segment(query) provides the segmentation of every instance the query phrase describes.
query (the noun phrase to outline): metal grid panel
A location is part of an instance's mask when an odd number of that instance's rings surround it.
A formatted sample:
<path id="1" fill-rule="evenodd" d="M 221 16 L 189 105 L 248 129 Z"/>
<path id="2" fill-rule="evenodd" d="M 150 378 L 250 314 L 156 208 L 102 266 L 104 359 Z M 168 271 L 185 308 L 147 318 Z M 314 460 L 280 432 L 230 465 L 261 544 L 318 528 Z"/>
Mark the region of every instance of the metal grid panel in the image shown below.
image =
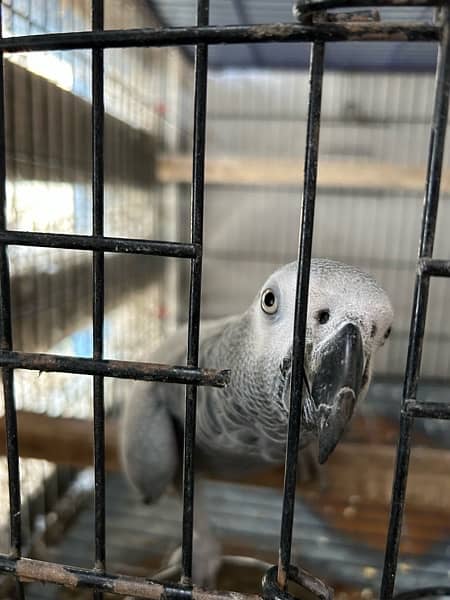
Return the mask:
<path id="1" fill-rule="evenodd" d="M 99 0 L 93 2 L 93 32 L 0 39 L 0 52 L 21 50 L 91 48 L 93 53 L 93 194 L 93 236 L 40 236 L 26 232 L 8 232 L 6 228 L 5 137 L 3 59 L 0 68 L 0 228 L 2 232 L 0 251 L 0 303 L 1 347 L 0 360 L 3 375 L 9 477 L 11 530 L 11 554 L 0 556 L 0 571 L 16 574 L 18 597 L 24 597 L 22 579 L 46 581 L 74 587 L 91 587 L 98 598 L 104 590 L 119 594 L 125 593 L 150 598 L 227 598 L 226 592 L 206 592 L 191 586 L 193 514 L 193 451 L 195 443 L 196 385 L 224 385 L 227 373 L 198 368 L 198 340 L 201 280 L 207 72 L 208 44 L 272 41 L 312 41 L 311 70 L 304 185 L 294 332 L 293 370 L 280 544 L 280 565 L 269 570 L 263 581 L 264 598 L 289 598 L 286 588 L 288 580 L 295 581 L 319 599 L 332 598 L 332 593 L 321 581 L 290 565 L 297 459 L 302 401 L 302 371 L 316 187 L 325 42 L 335 40 L 388 40 L 399 35 L 424 41 L 440 40 L 440 58 L 438 66 L 435 108 L 416 288 L 394 492 L 382 590 L 382 598 L 392 598 L 408 467 L 411 427 L 414 417 L 449 418 L 450 408 L 415 401 L 425 322 L 430 276 L 450 277 L 450 261 L 432 259 L 450 88 L 450 17 L 448 7 L 442 10 L 442 25 L 418 25 L 362 24 L 355 27 L 345 22 L 341 23 L 274 27 L 208 27 L 209 0 L 198 1 L 198 26 L 176 31 L 170 29 L 103 32 L 103 2 Z M 165 242 L 123 240 L 115 247 L 103 235 L 103 48 L 144 45 L 175 45 L 187 43 L 196 44 L 193 189 L 190 244 L 182 245 Z M 104 570 L 105 541 L 104 537 L 103 380 L 104 376 L 163 381 L 187 384 L 184 470 L 183 535 L 183 577 L 180 584 L 167 584 L 107 574 Z M 86 570 L 22 558 L 19 471 L 14 381 L 14 368 L 69 372 L 94 375 L 96 482 L 96 563 L 94 569 Z M 122 252 L 124 248 L 124 243 L 129 251 L 189 258 L 192 262 L 188 338 L 188 365 L 181 367 L 103 360 L 103 250 Z M 94 352 L 91 359 L 14 352 L 12 343 L 9 268 L 7 247 L 9 243 L 76 248 L 93 252 L 94 316 Z M 408 593 L 404 598 L 423 597 L 423 592 Z"/>

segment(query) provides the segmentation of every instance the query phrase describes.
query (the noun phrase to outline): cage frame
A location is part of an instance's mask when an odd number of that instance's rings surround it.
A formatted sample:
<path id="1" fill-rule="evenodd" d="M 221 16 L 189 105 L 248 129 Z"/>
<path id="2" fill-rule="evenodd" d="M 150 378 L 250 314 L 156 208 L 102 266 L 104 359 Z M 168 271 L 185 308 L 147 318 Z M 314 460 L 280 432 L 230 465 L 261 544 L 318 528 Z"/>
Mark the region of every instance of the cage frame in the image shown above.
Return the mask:
<path id="1" fill-rule="evenodd" d="M 293 598 L 287 590 L 288 581 L 294 581 L 322 600 L 333 597 L 333 592 L 322 581 L 290 564 L 297 464 L 302 406 L 302 368 L 304 359 L 306 319 L 318 162 L 322 86 L 326 41 L 410 41 L 439 42 L 435 96 L 420 243 L 400 421 L 400 429 L 381 591 L 382 600 L 393 598 L 411 446 L 411 430 L 415 418 L 450 419 L 450 404 L 416 401 L 430 281 L 431 277 L 450 277 L 450 260 L 432 259 L 450 94 L 450 9 L 444 0 L 298 0 L 294 6 L 301 23 L 233 26 L 209 26 L 209 0 L 197 0 L 197 26 L 185 27 L 165 27 L 149 29 L 104 30 L 104 0 L 92 0 L 92 27 L 91 31 L 2 37 L 0 14 L 0 361 L 4 391 L 10 507 L 11 553 L 0 555 L 0 573 L 15 575 L 17 598 L 25 598 L 23 582 L 41 581 L 73 588 L 90 587 L 98 600 L 107 592 L 155 599 L 198 600 L 257 600 L 261 596 L 200 589 L 192 584 L 195 419 L 197 385 L 225 386 L 229 372 L 198 367 L 203 238 L 208 49 L 211 44 L 311 42 L 309 107 L 308 111 L 293 343 L 293 364 L 279 554 L 279 563 L 265 574 L 262 584 L 262 598 L 269 600 Z M 105 48 L 182 46 L 195 45 L 194 135 L 191 211 L 191 243 L 104 237 L 104 107 L 103 54 Z M 4 53 L 84 49 L 92 50 L 92 235 L 75 235 L 7 230 L 6 217 L 5 100 L 4 73 Z M 168 583 L 107 573 L 105 561 L 105 536 L 104 376 L 186 384 L 186 414 L 184 444 L 182 547 L 182 577 L 180 583 Z M 93 375 L 94 384 L 95 555 L 93 568 L 87 569 L 24 558 L 22 552 L 18 433 L 14 391 L 14 372 L 16 368 Z M 103 359 L 104 283 L 104 252 L 128 253 L 183 258 L 191 261 L 187 365 L 167 365 Z M 59 355 L 18 352 L 13 350 L 8 245 L 84 250 L 92 253 L 93 275 L 93 358 L 64 357 Z M 434 6 L 438 16 L 432 24 L 378 22 L 372 14 L 360 13 L 352 21 L 335 14 L 328 21 L 326 10 L 333 8 L 359 8 L 373 6 Z M 406 600 L 450 592 L 450 588 L 439 587 L 402 593 L 395 598 Z"/>

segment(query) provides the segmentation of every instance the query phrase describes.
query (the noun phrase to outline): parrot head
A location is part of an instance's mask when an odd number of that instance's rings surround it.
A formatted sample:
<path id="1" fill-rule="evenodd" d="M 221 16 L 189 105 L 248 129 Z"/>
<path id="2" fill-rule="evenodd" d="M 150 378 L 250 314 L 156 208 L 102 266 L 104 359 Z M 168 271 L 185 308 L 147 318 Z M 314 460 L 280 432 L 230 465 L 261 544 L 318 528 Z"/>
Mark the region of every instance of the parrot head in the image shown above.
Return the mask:
<path id="1" fill-rule="evenodd" d="M 393 317 L 393 309 L 386 293 L 371 276 L 354 267 L 326 259 L 313 259 L 311 263 L 304 367 L 302 375 L 304 383 L 301 441 L 302 446 L 317 438 L 320 464 L 325 462 L 340 439 L 352 415 L 356 403 L 364 397 L 370 384 L 374 356 L 389 336 Z M 287 419 L 292 369 L 292 346 L 297 270 L 297 262 L 283 266 L 272 274 L 262 287 L 251 308 L 253 326 L 257 332 L 254 349 L 260 358 L 266 386 L 270 389 L 271 401 L 278 404 Z"/>

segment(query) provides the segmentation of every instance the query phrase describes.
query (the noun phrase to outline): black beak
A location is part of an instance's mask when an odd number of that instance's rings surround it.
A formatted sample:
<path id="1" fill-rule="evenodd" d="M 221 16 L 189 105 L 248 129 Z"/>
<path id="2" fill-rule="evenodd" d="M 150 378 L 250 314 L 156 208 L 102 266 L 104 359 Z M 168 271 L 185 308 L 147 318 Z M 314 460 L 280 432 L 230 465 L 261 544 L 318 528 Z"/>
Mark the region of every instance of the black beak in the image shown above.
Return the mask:
<path id="1" fill-rule="evenodd" d="M 363 345 L 359 328 L 352 323 L 346 323 L 330 340 L 326 342 L 321 352 L 321 359 L 314 378 L 311 392 L 317 411 L 318 440 L 319 444 L 319 463 L 323 465 L 339 441 L 353 413 L 353 410 L 361 388 L 364 365 Z"/>

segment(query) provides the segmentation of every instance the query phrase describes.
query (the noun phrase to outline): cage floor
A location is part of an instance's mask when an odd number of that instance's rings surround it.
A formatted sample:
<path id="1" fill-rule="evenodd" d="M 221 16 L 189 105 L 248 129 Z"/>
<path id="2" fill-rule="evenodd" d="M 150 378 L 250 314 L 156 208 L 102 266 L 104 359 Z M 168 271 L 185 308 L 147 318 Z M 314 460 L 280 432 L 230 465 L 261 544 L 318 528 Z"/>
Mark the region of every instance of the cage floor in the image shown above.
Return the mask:
<path id="1" fill-rule="evenodd" d="M 337 600 L 377 598 L 383 560 L 397 428 L 396 416 L 398 412 L 397 389 L 379 386 L 369 410 L 357 418 L 346 440 L 333 455 L 320 481 L 299 485 L 294 533 L 293 562 L 322 577 L 335 588 Z M 448 474 L 450 467 L 448 424 L 441 422 L 419 422 L 412 459 L 397 581 L 398 590 L 449 583 L 450 529 L 450 484 Z M 144 506 L 126 484 L 119 472 L 107 476 L 107 563 L 109 572 L 147 576 L 155 572 L 180 542 L 180 504 L 175 496 L 166 497 L 154 506 Z M 278 469 L 247 483 L 210 481 L 204 485 L 204 506 L 224 553 L 253 556 L 272 563 L 276 562 L 280 523 L 282 471 Z M 66 564 L 92 567 L 94 554 L 93 509 L 91 502 L 80 514 L 59 545 L 48 549 L 47 559 Z M 256 592 L 259 588 L 262 571 L 256 567 L 247 568 L 225 565 L 220 572 L 218 584 L 221 588 Z M 26 597 L 30 600 L 92 597 L 92 593 L 60 590 L 53 586 L 33 584 L 28 586 Z M 446 391 L 429 388 L 434 400 Z"/>

